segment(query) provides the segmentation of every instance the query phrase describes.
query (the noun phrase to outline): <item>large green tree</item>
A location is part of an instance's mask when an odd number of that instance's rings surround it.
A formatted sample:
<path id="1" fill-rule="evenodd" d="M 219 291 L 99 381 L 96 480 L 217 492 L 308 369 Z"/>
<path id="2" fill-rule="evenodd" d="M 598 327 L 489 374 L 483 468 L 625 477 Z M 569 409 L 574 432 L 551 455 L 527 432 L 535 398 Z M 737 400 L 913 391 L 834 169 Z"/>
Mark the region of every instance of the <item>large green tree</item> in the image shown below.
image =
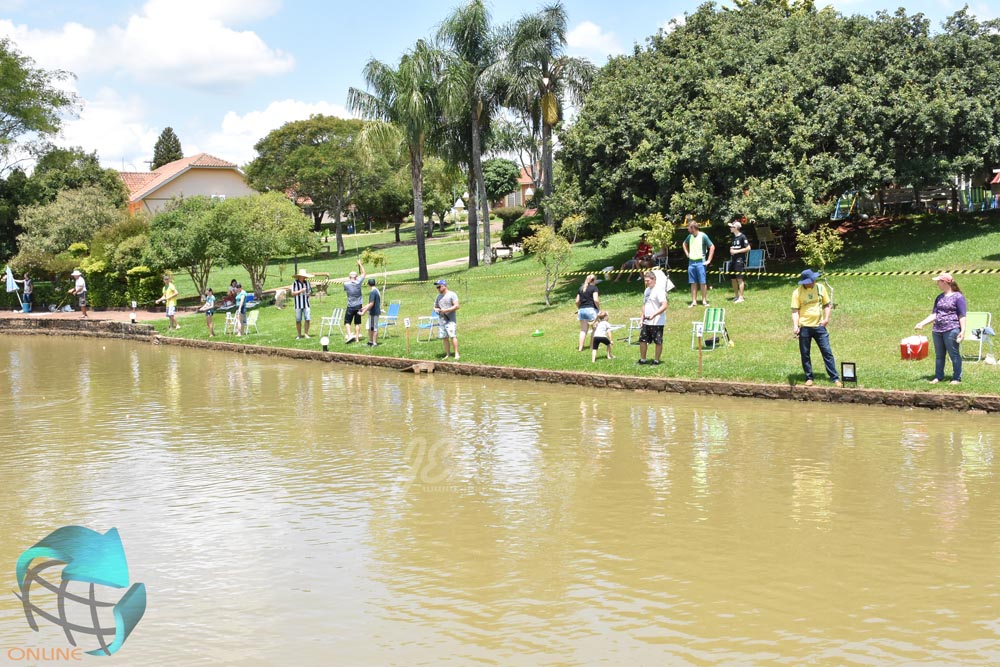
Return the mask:
<path id="1" fill-rule="evenodd" d="M 425 240 L 423 191 L 423 165 L 429 146 L 429 138 L 448 104 L 442 99 L 441 78 L 441 55 L 432 46 L 421 40 L 401 60 L 398 66 L 394 68 L 374 59 L 368 61 L 362 73 L 371 92 L 350 88 L 348 95 L 348 104 L 353 111 L 370 120 L 363 129 L 360 138 L 363 145 L 403 145 L 409 155 L 417 252 L 419 280 L 428 280 Z"/>
<path id="2" fill-rule="evenodd" d="M 24 207 L 21 211 L 19 222 L 24 231 L 18 238 L 17 266 L 57 272 L 56 265 L 52 261 L 55 257 L 69 250 L 74 243 L 90 244 L 94 236 L 99 231 L 115 224 L 126 216 L 125 212 L 108 201 L 105 193 L 97 187 L 90 186 L 85 188 L 61 191 L 52 202 Z"/>
<path id="3" fill-rule="evenodd" d="M 34 67 L 34 61 L 20 54 L 13 42 L 4 37 L 0 42 L 0 174 L 7 171 L 19 141 L 26 137 L 41 138 L 53 135 L 60 129 L 63 114 L 74 112 L 77 105 L 76 97 L 58 84 L 69 79 L 73 75 L 63 71 L 48 71 Z"/>
<path id="4" fill-rule="evenodd" d="M 729 11 L 707 3 L 670 32 L 660 32 L 633 54 L 614 58 L 602 69 L 573 127 L 561 136 L 567 177 L 575 180 L 592 218 L 601 222 L 605 233 L 613 224 L 656 212 L 718 219 L 741 213 L 772 224 L 808 226 L 829 212 L 829 200 L 846 190 L 876 190 L 888 185 L 935 185 L 999 159 L 1000 109 L 988 80 L 1000 80 L 1000 22 L 981 23 L 960 11 L 935 35 L 924 16 L 904 13 L 844 17 L 831 9 L 816 11 L 811 4 L 760 0 Z"/>
<path id="5" fill-rule="evenodd" d="M 183 159 L 184 155 L 180 141 L 172 128 L 168 126 L 160 134 L 154 146 L 154 150 L 153 161 L 151 162 L 150 169 L 155 170 L 164 165 L 177 160 Z"/>
<path id="6" fill-rule="evenodd" d="M 517 189 L 520 170 L 517 165 L 511 160 L 503 158 L 494 158 L 484 162 L 483 167 L 485 190 L 489 201 L 495 202 Z"/>
<path id="7" fill-rule="evenodd" d="M 39 156 L 34 169 L 26 185 L 30 198 L 36 203 L 44 203 L 52 201 L 62 191 L 92 186 L 103 191 L 111 204 L 120 208 L 124 208 L 128 200 L 128 191 L 116 170 L 102 167 L 96 152 L 86 152 L 82 147 L 64 148 L 49 146 L 43 154 Z"/>
<path id="8" fill-rule="evenodd" d="M 147 265 L 157 271 L 182 268 L 189 274 L 200 295 L 208 286 L 212 269 L 223 261 L 227 250 L 225 228 L 222 219 L 215 211 L 217 204 L 206 196 L 192 196 L 170 202 L 167 207 L 152 218 L 149 233 L 150 242 L 145 256 Z"/>
<path id="9" fill-rule="evenodd" d="M 502 79 L 497 70 L 503 54 L 501 35 L 491 27 L 490 15 L 484 0 L 469 0 L 465 4 L 458 7 L 443 21 L 437 35 L 450 49 L 454 57 L 449 62 L 448 67 L 455 76 L 462 92 L 459 98 L 459 113 L 466 115 L 466 122 L 460 124 L 460 143 L 464 145 L 469 167 L 468 201 L 469 227 L 469 266 L 477 266 L 479 260 L 478 237 L 478 218 L 481 205 L 483 220 L 483 247 L 490 247 L 489 201 L 486 196 L 482 163 L 483 145 L 494 112 L 503 94 Z M 484 253 L 483 262 L 490 263 L 490 253 Z"/>
<path id="10" fill-rule="evenodd" d="M 311 254 L 318 249 L 318 243 L 309 220 L 283 193 L 271 192 L 258 195 L 228 199 L 216 205 L 214 209 L 225 245 L 224 258 L 229 264 L 241 266 L 248 272 L 253 289 L 258 298 L 262 295 L 269 262 L 276 257 Z"/>
<path id="11" fill-rule="evenodd" d="M 364 169 L 357 145 L 358 136 L 363 126 L 360 120 L 347 120 L 331 116 L 315 115 L 306 120 L 290 122 L 271 132 L 254 146 L 258 155 L 246 168 L 249 183 L 258 190 L 275 190 L 291 193 L 297 201 L 306 198 L 310 201 L 317 227 L 324 212 L 328 212 L 335 224 L 337 253 L 342 254 L 346 251 L 343 239 L 342 217 L 357 190 Z"/>
<path id="12" fill-rule="evenodd" d="M 532 119 L 534 128 L 540 128 L 542 152 L 541 179 L 544 198 L 552 195 L 553 183 L 553 128 L 563 117 L 566 101 L 570 99 L 578 103 L 589 88 L 596 70 L 593 64 L 585 59 L 568 56 L 565 52 L 567 43 L 566 36 L 568 19 L 563 3 L 557 2 L 531 14 L 525 15 L 516 22 L 507 53 L 508 89 L 507 102 Z M 542 204 L 546 223 L 554 227 L 554 219 Z"/>

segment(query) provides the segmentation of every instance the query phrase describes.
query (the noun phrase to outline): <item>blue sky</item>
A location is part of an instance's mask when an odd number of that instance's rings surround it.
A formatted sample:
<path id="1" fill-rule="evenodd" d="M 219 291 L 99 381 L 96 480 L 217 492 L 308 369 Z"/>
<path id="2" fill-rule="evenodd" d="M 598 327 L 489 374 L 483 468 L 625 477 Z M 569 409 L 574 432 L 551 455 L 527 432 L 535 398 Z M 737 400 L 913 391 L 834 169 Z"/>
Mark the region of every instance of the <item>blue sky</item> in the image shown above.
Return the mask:
<path id="1" fill-rule="evenodd" d="M 362 68 L 370 57 L 392 63 L 419 38 L 430 36 L 460 0 L 341 2 L 326 0 L 109 0 L 90 2 L 54 0 L 0 0 L 0 36 L 11 37 L 21 52 L 46 69 L 64 69 L 77 75 L 69 85 L 84 103 L 78 118 L 68 119 L 58 143 L 97 151 L 104 165 L 124 170 L 146 170 L 157 137 L 164 126 L 174 127 L 187 156 L 202 151 L 242 164 L 254 157 L 253 143 L 283 123 L 318 113 L 347 116 L 346 96 L 349 86 L 363 87 Z M 635 1 L 565 0 L 570 26 L 568 51 L 602 64 L 610 54 L 626 52 L 674 19 L 696 10 L 698 0 Z M 965 4 L 948 0 L 914 0 L 905 6 L 909 13 L 922 12 L 936 24 Z M 831 4 L 843 13 L 871 15 L 880 10 L 894 11 L 901 3 L 884 0 L 837 0 Z M 495 22 L 504 22 L 539 8 L 543 2 L 504 2 L 491 4 Z M 982 19 L 996 18 L 1000 11 L 982 0 L 971 0 L 969 9 Z"/>

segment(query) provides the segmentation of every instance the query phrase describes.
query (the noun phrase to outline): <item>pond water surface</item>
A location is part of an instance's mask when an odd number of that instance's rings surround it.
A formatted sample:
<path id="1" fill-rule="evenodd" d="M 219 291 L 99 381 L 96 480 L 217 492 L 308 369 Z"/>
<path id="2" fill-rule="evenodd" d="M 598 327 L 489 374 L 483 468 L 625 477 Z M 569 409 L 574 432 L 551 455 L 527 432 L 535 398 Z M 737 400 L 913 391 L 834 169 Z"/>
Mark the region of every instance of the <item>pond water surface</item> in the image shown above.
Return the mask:
<path id="1" fill-rule="evenodd" d="M 997 416 L 624 392 L 397 372 L 110 341 L 0 336 L 0 664 L 12 663 L 8 647 L 64 647 L 67 639 L 57 627 L 29 630 L 17 599 L 14 565 L 21 552 L 61 525 L 120 531 L 132 578 L 146 584 L 149 604 L 143 620 L 114 660 L 126 665 L 894 665 L 1000 664 L 1000 492 L 997 488 Z"/>

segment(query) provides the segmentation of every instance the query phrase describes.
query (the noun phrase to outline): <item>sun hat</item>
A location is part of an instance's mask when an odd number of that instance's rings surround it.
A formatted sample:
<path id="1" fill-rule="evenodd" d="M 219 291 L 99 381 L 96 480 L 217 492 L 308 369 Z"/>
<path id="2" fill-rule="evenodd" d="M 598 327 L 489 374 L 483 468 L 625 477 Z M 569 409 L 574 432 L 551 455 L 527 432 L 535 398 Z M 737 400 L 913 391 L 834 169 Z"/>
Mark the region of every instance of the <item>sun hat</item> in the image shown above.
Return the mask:
<path id="1" fill-rule="evenodd" d="M 70 274 L 73 276 L 82 276 L 82 274 L 79 270 L 75 270 Z"/>
<path id="2" fill-rule="evenodd" d="M 442 279 L 435 282 L 435 286 L 447 286 L 447 282 L 446 281 Z"/>
<path id="3" fill-rule="evenodd" d="M 799 285 L 803 285 L 808 284 L 815 283 L 818 278 L 820 277 L 820 273 L 817 272 L 810 269 L 807 269 L 801 272 L 800 277 L 801 278 L 798 282 Z"/>
<path id="4" fill-rule="evenodd" d="M 303 269 L 299 269 L 293 276 L 294 277 L 298 277 L 309 278 L 313 276 L 307 272 Z"/>
<path id="5" fill-rule="evenodd" d="M 944 281 L 948 283 L 954 282 L 953 276 L 947 272 L 943 272 L 933 278 L 933 281 Z"/>

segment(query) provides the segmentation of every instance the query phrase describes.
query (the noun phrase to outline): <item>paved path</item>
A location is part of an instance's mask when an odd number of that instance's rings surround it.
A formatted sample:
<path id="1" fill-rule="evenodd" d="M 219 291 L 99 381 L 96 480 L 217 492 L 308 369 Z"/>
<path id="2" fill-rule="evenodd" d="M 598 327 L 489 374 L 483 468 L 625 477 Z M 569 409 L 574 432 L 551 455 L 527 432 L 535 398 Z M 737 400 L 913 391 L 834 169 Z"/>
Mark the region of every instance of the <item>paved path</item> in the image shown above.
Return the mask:
<path id="1" fill-rule="evenodd" d="M 19 311 L 0 311 L 0 319 L 21 318 L 29 319 L 34 318 L 59 319 L 82 319 L 81 313 L 77 310 L 70 312 L 49 312 L 41 310 L 26 314 Z M 88 310 L 88 320 L 101 321 L 130 322 L 131 309 L 111 309 L 98 311 Z M 165 319 L 164 309 L 160 308 L 155 310 L 136 309 L 136 321 L 143 322 Z M 467 264 L 467 257 L 463 257 L 436 263 L 428 266 L 428 270 L 460 267 Z M 395 275 L 414 272 L 419 269 L 413 268 L 390 271 L 385 275 Z M 189 314 L 197 310 L 192 308 L 178 308 L 179 314 Z M 335 282 L 343 282 L 343 279 L 335 279 Z"/>

